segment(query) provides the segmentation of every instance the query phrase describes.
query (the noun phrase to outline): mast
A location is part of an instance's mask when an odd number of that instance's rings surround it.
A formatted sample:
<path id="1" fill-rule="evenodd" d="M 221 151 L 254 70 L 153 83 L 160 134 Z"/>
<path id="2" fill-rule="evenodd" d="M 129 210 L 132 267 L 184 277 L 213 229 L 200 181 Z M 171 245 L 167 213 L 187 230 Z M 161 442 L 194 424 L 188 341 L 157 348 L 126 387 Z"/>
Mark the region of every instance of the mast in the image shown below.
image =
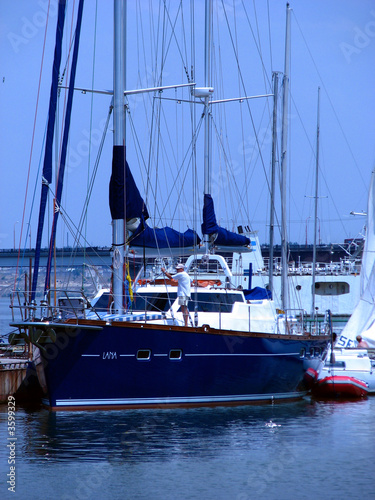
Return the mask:
<path id="1" fill-rule="evenodd" d="M 283 82 L 283 99 L 282 122 L 281 145 L 281 206 L 282 228 L 281 236 L 282 266 L 281 297 L 282 307 L 284 311 L 289 308 L 288 274 L 287 251 L 288 253 L 286 218 L 287 220 L 286 207 L 286 193 L 287 145 L 288 113 L 289 76 L 290 58 L 290 12 L 289 3 L 286 4 L 286 30 L 285 53 L 284 73 Z"/>
<path id="2" fill-rule="evenodd" d="M 211 119 L 209 105 L 209 101 L 210 95 L 208 91 L 204 95 L 205 110 L 204 131 L 204 194 L 211 194 Z M 204 70 L 204 81 L 205 89 L 209 89 L 211 86 L 211 31 L 212 9 L 212 0 L 205 0 L 205 47 Z M 204 235 L 206 253 L 208 253 L 209 244 L 208 235 Z"/>
<path id="3" fill-rule="evenodd" d="M 124 101 L 125 80 L 126 72 L 125 64 L 126 46 L 126 0 L 114 0 L 114 105 L 113 112 L 114 134 L 113 146 L 122 146 L 124 150 L 123 166 L 125 171 L 126 152 L 125 154 L 125 124 Z M 113 254 L 112 258 L 113 274 L 113 288 L 114 306 L 115 312 L 120 313 L 123 311 L 123 295 L 124 273 L 123 265 L 124 259 L 125 237 L 125 219 L 112 219 L 112 240 Z"/>
<path id="4" fill-rule="evenodd" d="M 320 87 L 318 87 L 318 95 L 317 118 L 317 126 L 316 149 L 316 158 L 315 181 L 315 203 L 314 226 L 314 237 L 313 252 L 312 275 L 312 305 L 311 316 L 313 317 L 315 313 L 315 290 L 316 268 L 316 255 L 317 233 L 317 222 L 318 218 L 317 214 L 318 196 L 318 184 L 319 162 L 319 150 L 320 128 Z"/>
<path id="5" fill-rule="evenodd" d="M 269 253 L 269 288 L 273 297 L 273 257 L 274 235 L 275 196 L 275 176 L 276 154 L 277 126 L 277 106 L 278 84 L 278 73 L 273 71 L 273 81 L 274 85 L 273 92 L 273 118 L 272 141 L 272 153 L 271 176 L 271 191 L 270 214 L 270 233 L 269 242 L 270 246 Z"/>

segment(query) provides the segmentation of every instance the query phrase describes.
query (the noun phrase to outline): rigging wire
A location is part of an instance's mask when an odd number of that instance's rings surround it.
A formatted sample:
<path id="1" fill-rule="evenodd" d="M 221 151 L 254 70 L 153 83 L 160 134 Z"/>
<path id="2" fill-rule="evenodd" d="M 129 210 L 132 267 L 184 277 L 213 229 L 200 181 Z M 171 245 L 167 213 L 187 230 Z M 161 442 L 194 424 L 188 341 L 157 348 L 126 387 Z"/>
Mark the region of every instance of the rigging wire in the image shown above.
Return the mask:
<path id="1" fill-rule="evenodd" d="M 167 57 L 168 53 L 172 40 L 172 38 L 174 38 L 176 42 L 176 46 L 179 53 L 182 61 L 184 61 L 183 54 L 177 39 L 175 27 L 177 22 L 178 16 L 180 9 L 182 13 L 182 0 L 180 0 L 179 6 L 176 15 L 175 19 L 173 23 L 172 22 L 169 15 L 169 11 L 166 4 L 166 0 L 164 0 L 165 11 L 167 16 L 167 20 L 169 21 L 171 29 L 171 34 L 168 45 L 167 49 L 164 54 L 163 61 L 163 63 L 161 67 L 160 73 L 161 75 L 164 68 L 164 64 Z M 187 63 L 185 59 L 184 65 L 185 71 L 187 70 Z"/>
<path id="2" fill-rule="evenodd" d="M 200 120 L 197 129 L 186 150 L 185 156 L 183 158 L 181 164 L 176 171 L 174 176 L 169 179 L 169 184 L 171 184 L 171 178 L 173 181 L 169 191 L 169 193 L 164 203 L 164 207 L 161 209 L 156 204 L 155 209 L 155 214 L 157 214 L 160 221 L 164 220 L 167 207 L 173 192 L 176 192 L 177 181 L 178 182 L 180 178 L 183 185 L 187 177 L 188 169 L 183 170 L 188 158 L 192 155 L 192 146 L 201 128 L 203 121 L 203 116 Z M 140 160 L 140 162 L 146 169 L 146 161 L 142 152 L 142 148 L 136 130 L 134 121 L 131 113 L 129 110 L 129 121 L 131 128 L 133 138 L 136 145 L 137 156 Z M 180 192 L 174 211 L 171 216 L 172 221 L 175 217 L 178 203 L 182 194 Z M 152 185 L 150 184 L 149 189 L 156 200 L 156 193 Z M 164 145 L 163 140 L 161 145 Z M 160 133 L 160 127 L 159 129 L 159 135 Z"/>
<path id="3" fill-rule="evenodd" d="M 163 108 L 160 103 L 156 103 L 158 95 L 154 95 L 151 105 L 151 119 L 148 126 L 150 131 L 148 136 L 150 139 L 148 166 L 146 170 L 146 200 L 148 200 L 151 192 L 156 200 L 156 189 L 158 189 L 159 176 L 157 171 L 156 176 L 156 181 L 155 188 L 151 189 L 151 168 L 152 158 L 154 158 L 157 166 L 160 162 L 160 148 L 163 147 L 165 153 L 167 151 L 163 143 L 163 139 L 161 135 L 161 120 L 163 116 L 170 143 L 172 145 L 172 140 L 168 130 L 168 121 L 164 114 Z M 160 76 L 156 79 L 160 83 L 165 65 L 166 57 L 164 53 L 170 51 L 170 44 L 172 39 L 176 40 L 179 47 L 178 52 L 181 58 L 183 56 L 180 47 L 182 46 L 186 48 L 186 42 L 179 44 L 177 38 L 177 17 L 173 21 L 163 1 L 163 11 L 165 11 L 163 18 L 166 22 L 159 22 L 163 27 L 157 30 L 163 42 L 163 55 L 160 57 L 163 61 Z M 186 76 L 188 79 L 187 63 L 183 61 Z M 160 214 L 162 216 L 165 212 L 166 207 L 169 202 L 169 197 L 166 203 L 166 206 Z M 171 25 L 172 33 L 168 35 L 167 28 Z M 182 14 L 181 3 L 178 9 L 178 13 Z M 184 37 L 186 32 L 183 28 L 181 31 Z M 144 104 L 148 100 L 147 96 L 143 100 Z M 177 163 L 177 158 L 174 159 L 173 164 Z M 155 213 L 157 213 L 157 208 L 155 205 Z M 145 107 L 146 115 L 148 109 Z M 174 155 L 173 148 L 170 149 Z M 174 177 L 172 170 L 172 178 Z M 154 71 L 155 75 L 158 72 Z M 144 44 L 144 37 L 142 41 Z M 135 130 L 134 126 L 131 127 Z M 143 159 L 142 163 L 145 164 Z M 157 128 L 154 128 L 155 124 Z"/>
<path id="4" fill-rule="evenodd" d="M 265 164 L 261 150 L 259 141 L 252 112 L 251 113 L 250 105 L 247 99 L 246 102 L 248 109 L 252 127 L 254 132 L 261 162 L 269 192 L 271 192 L 271 190 L 269 182 L 266 171 Z M 245 83 L 242 74 L 240 67 L 238 58 L 238 54 L 236 51 L 231 30 L 230 29 L 229 20 L 227 14 L 225 5 L 223 0 L 221 0 L 226 21 L 231 42 L 237 65 L 237 67 L 241 81 L 242 86 L 246 95 L 247 95 Z"/>
<path id="5" fill-rule="evenodd" d="M 322 77 L 319 71 L 316 63 L 311 52 L 295 14 L 292 9 L 292 13 L 295 19 L 297 25 L 300 31 L 301 35 L 306 47 L 314 66 L 322 86 L 323 87 L 339 127 L 342 133 L 347 146 L 354 163 L 356 166 L 361 179 L 363 183 L 366 188 L 368 183 L 363 179 L 362 173 L 356 160 L 340 121 L 329 94 Z"/>
<path id="6" fill-rule="evenodd" d="M 241 132 L 242 144 L 245 144 L 245 126 L 243 110 L 240 104 L 239 109 L 241 128 Z M 246 167 L 246 159 L 244 154 L 242 155 L 243 161 L 244 183 L 246 187 L 248 184 L 248 170 Z M 236 50 L 238 50 L 238 37 L 236 17 L 236 5 L 234 2 L 233 6 L 234 10 L 235 30 Z M 246 210 L 248 215 L 250 212 L 249 199 L 248 195 L 243 197 L 246 201 L 247 205 Z M 238 92 L 241 96 L 241 83 L 239 77 L 237 80 L 238 88 Z M 224 111 L 225 113 L 225 106 Z"/>
<path id="7" fill-rule="evenodd" d="M 28 169 L 25 192 L 23 212 L 21 222 L 19 245 L 16 268 L 15 272 L 14 291 L 17 287 L 19 263 L 23 229 L 24 222 L 26 209 L 26 204 L 28 193 L 30 177 L 35 135 L 36 125 L 37 116 L 39 107 L 39 101 L 41 85 L 41 80 L 43 71 L 44 59 L 46 43 L 48 26 L 49 26 L 49 20 L 50 2 L 49 0 L 46 16 L 46 21 L 43 44 L 39 77 L 37 95 L 34 118 L 33 129 L 32 135 Z M 14 296 L 12 293 L 11 306 L 13 306 Z"/>
<path id="8" fill-rule="evenodd" d="M 113 97 L 111 102 L 104 127 L 96 158 L 91 176 L 87 190 L 86 196 L 83 207 L 81 213 L 80 219 L 77 226 L 76 233 L 71 233 L 74 238 L 75 243 L 72 247 L 71 255 L 70 258 L 73 263 L 74 261 L 76 252 L 79 242 L 81 238 L 87 243 L 86 235 L 83 231 L 83 227 L 87 218 L 88 208 L 91 198 L 99 166 L 100 160 L 102 153 L 108 129 L 111 115 L 113 108 Z"/>
<path id="9" fill-rule="evenodd" d="M 186 152 L 181 161 L 181 163 L 176 172 L 171 168 L 171 174 L 174 178 L 172 187 L 169 189 L 169 193 L 164 204 L 164 207 L 159 216 L 163 217 L 166 211 L 167 205 L 168 205 L 173 192 L 177 192 L 178 196 L 176 201 L 174 211 L 171 207 L 171 224 L 173 221 L 180 201 L 183 197 L 186 204 L 186 208 L 189 208 L 189 204 L 186 199 L 186 193 L 182 190 L 177 190 L 177 182 L 180 181 L 182 187 L 185 183 L 188 170 L 188 166 L 184 174 L 183 171 L 184 167 L 188 160 L 191 156 L 191 149 L 194 139 L 193 137 L 186 148 Z M 168 122 L 163 110 L 163 113 L 165 128 L 167 130 L 168 138 L 170 138 L 169 143 L 173 152 L 172 143 L 172 139 L 169 133 Z M 198 135 L 203 121 L 203 116 L 197 129 L 194 133 Z M 170 180 L 167 176 L 167 174 L 165 171 L 166 179 L 166 185 L 170 184 Z M 178 158 L 175 158 L 175 165 L 179 164 Z M 166 152 L 165 145 L 163 140 L 162 144 Z M 161 134 L 161 130 L 159 127 L 158 133 Z"/>
<path id="10" fill-rule="evenodd" d="M 263 65 L 262 63 L 263 71 L 263 76 L 264 84 L 266 89 L 270 90 L 271 86 L 271 82 L 269 78 L 269 72 L 266 72 L 264 63 L 263 62 L 262 48 L 260 32 L 259 27 L 257 11 L 256 7 L 255 0 L 253 0 L 254 15 L 256 27 L 257 36 L 260 55 Z M 271 114 L 271 111 L 269 107 L 269 114 Z M 271 65 L 271 75 L 272 73 L 272 64 Z M 268 100 L 266 100 L 267 106 L 268 104 Z M 271 61 L 272 63 L 272 58 L 271 57 Z"/>
<path id="11" fill-rule="evenodd" d="M 250 198 L 246 196 L 249 185 L 251 178 L 251 176 L 248 180 L 248 172 L 246 166 L 246 155 L 242 155 L 243 157 L 243 162 L 244 180 L 242 191 L 239 195 L 241 199 L 246 200 L 247 206 Z M 245 144 L 244 131 L 244 122 L 242 110 L 241 102 L 239 102 L 239 112 L 241 120 L 241 126 L 242 144 Z M 224 117 L 225 126 L 225 130 L 229 131 L 230 127 L 226 123 L 226 106 L 221 106 L 217 109 L 221 110 Z M 238 203 L 232 198 L 232 208 L 231 213 L 234 214 L 236 210 L 234 208 L 239 209 Z M 238 53 L 237 31 L 235 22 L 235 32 L 236 50 Z M 227 134 L 224 136 L 226 137 L 227 151 L 231 152 L 229 145 L 229 138 Z M 223 75 L 222 65 L 221 63 L 221 59 L 219 56 L 220 69 L 220 74 Z M 264 114 L 268 106 L 268 99 L 263 111 L 263 115 Z M 259 130 L 263 121 L 263 117 L 262 115 L 260 122 Z M 240 80 L 239 81 L 239 93 L 241 93 L 241 89 Z M 218 49 L 219 55 L 221 54 L 220 46 L 219 44 Z M 252 156 L 248 161 L 249 164 L 252 163 Z M 249 214 L 249 207 L 248 205 L 246 213 Z M 266 135 L 264 135 L 262 142 L 266 139 Z M 256 149 L 254 144 L 253 155 Z M 235 12 L 234 13 L 234 17 L 236 17 Z M 249 220 L 249 215 L 247 215 L 247 216 Z M 221 83 L 222 85 L 222 78 Z"/>
<path id="12" fill-rule="evenodd" d="M 30 237 L 30 245 L 31 243 L 31 224 L 32 214 L 34 210 L 35 201 L 36 201 L 37 190 L 40 185 L 40 173 L 42 169 L 43 155 L 44 147 L 46 138 L 47 130 L 48 117 L 47 116 L 45 129 L 40 152 L 40 156 L 38 164 L 38 168 L 36 176 L 30 209 L 29 217 L 26 223 L 28 226 L 25 237 L 22 255 L 19 268 L 18 274 L 22 274 L 24 265 L 24 262 L 28 238 Z M 20 278 L 18 276 L 17 281 L 20 282 Z M 17 270 L 16 275 L 17 277 Z"/>
<path id="13" fill-rule="evenodd" d="M 259 46 L 255 35 L 251 23 L 246 7 L 244 0 L 241 0 L 241 3 L 251 32 L 258 54 L 260 58 L 262 69 L 263 69 L 264 77 L 268 84 L 268 89 L 270 89 L 272 85 L 272 83 L 268 75 L 269 73 L 266 68 L 261 49 Z M 223 7 L 225 14 L 226 19 L 227 19 L 227 15 L 223 0 L 221 0 L 223 5 Z"/>
<path id="14" fill-rule="evenodd" d="M 267 0 L 267 8 L 268 28 L 268 34 L 269 42 L 270 60 L 271 70 L 273 73 L 274 69 L 273 65 L 272 48 L 272 42 L 271 29 L 270 10 L 269 0 Z"/>
<path id="15" fill-rule="evenodd" d="M 90 172 L 91 154 L 92 136 L 93 116 L 94 98 L 94 94 L 92 91 L 91 96 L 90 111 L 89 136 L 89 145 L 87 165 L 87 191 L 90 186 Z M 96 0 L 95 5 L 95 16 L 94 27 L 93 48 L 92 67 L 91 86 L 91 90 L 95 89 L 95 83 L 96 49 L 97 24 L 98 8 L 98 4 L 97 0 Z M 89 204 L 88 200 L 84 214 L 85 222 L 85 239 L 87 239 L 87 227 L 88 223 L 87 216 Z M 82 289 L 84 286 L 84 272 L 82 275 Z M 84 250 L 84 258 L 86 253 Z"/>
<path id="16" fill-rule="evenodd" d="M 290 94 L 291 106 L 293 103 L 293 108 L 297 114 L 300 124 L 302 127 L 305 137 L 314 156 L 314 159 L 316 156 L 315 145 L 311 142 L 310 135 L 307 130 L 304 122 L 298 108 L 293 96 L 292 91 Z M 319 175 L 321 176 L 334 208 L 337 215 L 339 221 L 345 233 L 347 232 L 347 228 L 345 226 L 344 222 L 340 216 L 339 210 L 333 196 L 332 196 L 330 187 L 324 172 L 319 166 Z M 295 203 L 295 207 L 299 207 L 298 203 Z M 291 169 L 289 167 L 289 172 Z"/>
<path id="17" fill-rule="evenodd" d="M 230 25 L 226 7 L 223 0 L 221 0 L 224 14 L 232 47 L 237 65 L 237 68 L 242 87 L 246 95 L 247 95 L 245 84 L 241 69 L 240 69 L 238 52 L 235 45 Z M 259 156 L 265 177 L 265 179 L 269 194 L 271 190 L 265 166 L 265 164 L 258 135 L 255 124 L 249 101 L 246 99 L 246 103 L 248 110 L 249 114 L 253 131 L 255 136 L 256 145 L 259 152 Z M 248 21 L 249 25 L 251 31 L 259 54 L 261 59 L 263 69 L 265 70 L 264 62 L 253 31 L 250 23 L 248 17 L 245 6 L 243 6 L 246 13 L 246 17 Z"/>

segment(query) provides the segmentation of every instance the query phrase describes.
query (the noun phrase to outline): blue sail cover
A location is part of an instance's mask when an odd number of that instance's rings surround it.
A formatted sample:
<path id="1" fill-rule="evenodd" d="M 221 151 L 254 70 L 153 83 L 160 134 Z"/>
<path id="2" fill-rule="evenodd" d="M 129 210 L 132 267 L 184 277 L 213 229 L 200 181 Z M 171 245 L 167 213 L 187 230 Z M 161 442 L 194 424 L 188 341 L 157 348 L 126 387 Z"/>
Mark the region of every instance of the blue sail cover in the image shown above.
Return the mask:
<path id="1" fill-rule="evenodd" d="M 149 216 L 145 203 L 140 194 L 133 177 L 126 159 L 126 146 L 116 145 L 113 148 L 112 172 L 109 189 L 109 201 L 112 219 L 124 219 L 129 220 L 133 218 L 143 218 L 145 221 Z M 126 198 L 126 215 L 124 211 L 125 205 L 124 194 Z"/>
<path id="2" fill-rule="evenodd" d="M 198 246 L 201 240 L 195 231 L 189 229 L 183 233 L 177 231 L 169 227 L 161 228 L 151 228 L 146 225 L 144 229 L 139 228 L 128 242 L 130 247 L 138 246 L 136 247 L 155 248 L 180 248 Z"/>
<path id="3" fill-rule="evenodd" d="M 214 203 L 212 198 L 210 194 L 205 194 L 204 197 L 203 216 L 202 233 L 209 235 L 217 233 L 214 243 L 219 246 L 246 246 L 250 245 L 250 239 L 244 236 L 227 230 L 217 225 L 215 213 L 214 208 Z"/>
<path id="4" fill-rule="evenodd" d="M 264 288 L 259 287 L 255 287 L 255 288 L 248 290 L 243 290 L 244 295 L 246 300 L 259 300 L 272 299 L 272 293 L 271 291 Z"/>
<path id="5" fill-rule="evenodd" d="M 149 216 L 147 208 L 144 201 L 141 196 L 133 177 L 126 159 L 126 150 L 124 146 L 113 146 L 113 152 L 112 173 L 110 181 L 109 192 L 109 200 L 112 219 L 124 219 L 128 220 L 139 217 L 141 221 L 137 229 L 127 243 L 130 247 L 155 248 L 155 249 L 192 247 L 200 243 L 200 238 L 195 232 L 189 229 L 183 233 L 181 233 L 169 227 L 161 228 L 151 228 L 144 222 Z M 126 214 L 124 211 L 125 204 L 126 206 Z M 126 204 L 124 199 L 124 192 L 126 199 Z"/>

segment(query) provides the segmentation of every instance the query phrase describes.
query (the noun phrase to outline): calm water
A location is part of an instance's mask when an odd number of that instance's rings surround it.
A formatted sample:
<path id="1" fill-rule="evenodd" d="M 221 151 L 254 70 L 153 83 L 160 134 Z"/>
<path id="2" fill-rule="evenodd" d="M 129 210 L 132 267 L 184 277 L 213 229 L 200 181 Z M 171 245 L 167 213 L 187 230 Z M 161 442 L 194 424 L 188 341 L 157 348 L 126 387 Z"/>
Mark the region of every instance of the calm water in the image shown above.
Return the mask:
<path id="1" fill-rule="evenodd" d="M 219 499 L 228 500 L 276 499 L 284 500 L 375 499 L 375 483 L 373 476 L 375 465 L 375 397 L 363 401 L 342 403 L 313 401 L 309 398 L 299 402 L 269 406 L 184 410 L 63 412 L 51 413 L 44 409 L 28 410 L 16 407 L 16 493 L 8 492 L 7 475 L 10 471 L 8 461 L 10 454 L 7 425 L 7 406 L 0 405 L 0 498 L 42 500 L 51 498 L 65 500 L 84 499 Z M 0 299 L 0 334 L 9 333 L 9 299 Z"/>
<path id="2" fill-rule="evenodd" d="M 364 401 L 341 403 L 321 403 L 307 399 L 300 402 L 268 406 L 254 406 L 235 408 L 180 410 L 63 412 L 51 413 L 43 409 L 32 411 L 16 408 L 16 494 L 8 492 L 6 482 L 9 470 L 6 426 L 7 406 L 0 406 L 1 428 L 1 445 L 0 498 L 37 499 L 231 499 L 239 500 L 264 499 L 373 499 L 375 486 L 373 475 L 375 460 L 375 397 Z"/>

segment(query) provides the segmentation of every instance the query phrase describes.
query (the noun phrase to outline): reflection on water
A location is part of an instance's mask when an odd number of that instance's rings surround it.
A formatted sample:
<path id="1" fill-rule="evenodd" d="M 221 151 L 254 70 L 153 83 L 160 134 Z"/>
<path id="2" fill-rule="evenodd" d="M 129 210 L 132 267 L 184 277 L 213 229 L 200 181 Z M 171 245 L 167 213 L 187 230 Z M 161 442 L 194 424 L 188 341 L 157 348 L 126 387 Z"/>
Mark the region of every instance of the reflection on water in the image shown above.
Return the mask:
<path id="1" fill-rule="evenodd" d="M 283 434 L 291 433 L 309 420 L 310 432 L 319 432 L 322 420 L 335 411 L 340 411 L 336 403 L 316 404 L 304 400 L 299 403 L 282 404 L 272 406 L 225 408 L 206 408 L 183 410 L 155 410 L 68 412 L 50 412 L 46 410 L 25 413 L 22 425 L 24 429 L 24 456 L 26 460 L 70 461 L 75 459 L 91 461 L 99 460 L 118 461 L 170 460 L 171 456 L 213 458 L 229 447 L 235 446 L 236 450 L 255 449 L 266 446 L 270 436 L 273 442 L 272 429 L 282 429 Z M 343 403 L 340 409 L 353 408 L 353 403 Z M 366 402 L 354 402 L 357 411 Z"/>
<path id="2" fill-rule="evenodd" d="M 120 411 L 64 412 L 52 413 L 44 410 L 38 414 L 37 422 L 33 413 L 26 416 L 25 431 L 29 433 L 25 450 L 26 455 L 30 460 L 42 458 L 63 461 L 78 457 L 82 460 L 120 460 L 129 461 L 161 459 L 169 459 L 174 455 L 188 456 L 197 455 L 208 458 L 214 457 L 220 449 L 231 445 L 233 439 L 247 447 L 250 439 L 253 446 L 257 446 L 262 440 L 267 430 L 263 424 L 273 417 L 285 423 L 291 418 L 296 418 L 305 411 L 305 403 L 288 407 L 275 409 L 270 407 L 254 408 L 232 408 L 180 410 Z M 216 442 L 215 449 L 206 444 Z M 260 432 L 253 432 L 256 427 Z"/>

